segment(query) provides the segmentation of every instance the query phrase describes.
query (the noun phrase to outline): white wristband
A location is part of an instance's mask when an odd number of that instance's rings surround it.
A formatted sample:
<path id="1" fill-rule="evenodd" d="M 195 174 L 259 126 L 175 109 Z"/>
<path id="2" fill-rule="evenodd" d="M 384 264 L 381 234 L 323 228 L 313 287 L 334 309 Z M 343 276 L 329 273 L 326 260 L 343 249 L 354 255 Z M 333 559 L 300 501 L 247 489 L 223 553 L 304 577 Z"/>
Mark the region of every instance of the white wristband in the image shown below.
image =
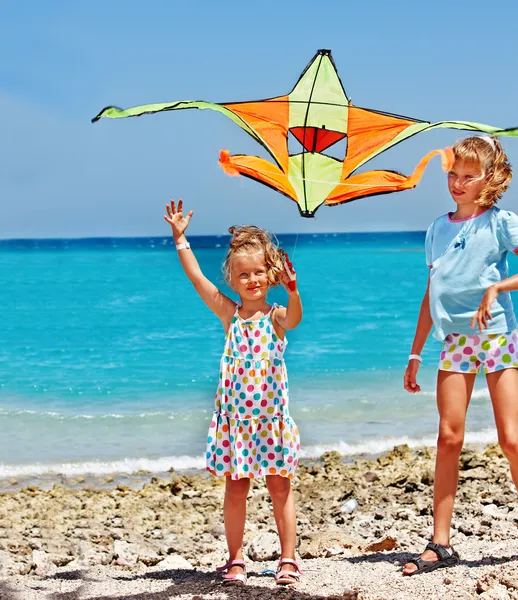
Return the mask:
<path id="1" fill-rule="evenodd" d="M 176 244 L 176 249 L 177 251 L 185 249 L 189 249 L 190 247 L 189 241 L 184 243 Z"/>
<path id="2" fill-rule="evenodd" d="M 408 358 L 409 361 L 413 359 L 418 360 L 421 364 L 422 360 L 422 357 L 420 355 L 416 354 L 410 354 Z"/>

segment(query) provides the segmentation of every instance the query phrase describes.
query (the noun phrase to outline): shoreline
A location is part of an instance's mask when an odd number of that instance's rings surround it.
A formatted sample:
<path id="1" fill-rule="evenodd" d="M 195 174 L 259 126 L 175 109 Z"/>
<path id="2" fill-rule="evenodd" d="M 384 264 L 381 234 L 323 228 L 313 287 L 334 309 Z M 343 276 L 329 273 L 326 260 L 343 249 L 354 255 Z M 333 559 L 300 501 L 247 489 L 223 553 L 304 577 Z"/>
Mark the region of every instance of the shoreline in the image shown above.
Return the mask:
<path id="1" fill-rule="evenodd" d="M 0 492 L 0 578 L 5 582 L 4 598 L 51 598 L 127 598 L 160 600 L 179 595 L 184 598 L 277 597 L 272 577 L 262 571 L 274 568 L 279 551 L 272 510 L 263 480 L 253 480 L 248 503 L 248 518 L 245 533 L 245 554 L 252 575 L 245 591 L 222 589 L 214 569 L 225 561 L 226 549 L 222 513 L 224 481 L 204 474 L 172 472 L 161 478 L 141 473 L 136 488 L 114 480 L 104 489 L 70 487 L 56 483 L 47 491 L 33 485 L 16 492 Z M 304 600 L 335 597 L 371 600 L 414 600 L 422 598 L 448 598 L 518 599 L 518 500 L 506 462 L 497 445 L 464 448 L 461 457 L 460 481 L 452 529 L 452 542 L 461 555 L 461 566 L 403 579 L 400 565 L 425 547 L 431 532 L 434 449 L 399 446 L 377 457 L 362 457 L 345 462 L 337 452 L 328 452 L 318 460 L 301 462 L 293 482 L 298 518 L 298 553 L 306 575 L 289 597 Z M 345 503 L 353 497 L 359 506 L 349 514 Z M 487 595 L 494 587 L 501 595 Z M 57 596 L 67 591 L 76 596 Z"/>
<path id="2" fill-rule="evenodd" d="M 38 487 L 47 491 L 57 484 L 62 485 L 69 489 L 82 489 L 86 487 L 107 490 L 119 484 L 135 488 L 149 482 L 151 478 L 167 478 L 173 473 L 192 476 L 208 474 L 204 468 L 196 466 L 175 467 L 174 462 L 183 461 L 191 465 L 204 464 L 204 458 L 200 456 L 180 456 L 174 457 L 114 459 L 105 463 L 89 460 L 81 463 L 41 464 L 34 470 L 47 469 L 41 473 L 18 474 L 8 475 L 4 471 L 14 467 L 24 472 L 26 465 L 0 464 L 0 493 L 21 491 L 24 487 Z M 370 460 L 378 458 L 397 446 L 407 445 L 410 449 L 435 448 L 436 436 L 427 436 L 419 438 L 410 438 L 406 436 L 399 436 L 385 439 L 381 438 L 361 443 L 344 444 L 343 442 L 324 444 L 317 444 L 302 452 L 300 463 L 306 465 L 321 461 L 323 455 L 333 452 L 339 452 L 344 463 L 349 464 L 361 459 Z M 497 433 L 495 428 L 478 431 L 467 431 L 465 435 L 465 448 L 477 449 L 496 443 Z M 144 463 L 148 466 L 159 464 L 162 468 L 157 469 L 136 467 L 133 471 L 129 470 L 126 463 Z M 104 469 L 105 464 L 123 464 L 125 469 Z M 75 472 L 79 467 L 84 467 L 84 471 Z M 340 452 L 345 444 L 346 453 Z M 358 452 L 348 452 L 354 448 Z M 94 470 L 103 467 L 101 472 Z M 375 450 L 375 445 L 382 448 Z M 169 467 L 163 468 L 172 463 Z"/>

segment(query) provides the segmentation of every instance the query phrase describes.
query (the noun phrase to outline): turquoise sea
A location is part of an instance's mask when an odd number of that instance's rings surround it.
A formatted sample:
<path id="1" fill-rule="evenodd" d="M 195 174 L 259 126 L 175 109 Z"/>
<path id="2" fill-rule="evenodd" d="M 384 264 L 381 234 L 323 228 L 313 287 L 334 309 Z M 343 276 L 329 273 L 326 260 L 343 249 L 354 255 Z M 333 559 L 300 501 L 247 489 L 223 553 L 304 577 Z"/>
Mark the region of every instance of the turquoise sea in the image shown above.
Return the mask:
<path id="1" fill-rule="evenodd" d="M 52 472 L 73 474 L 149 471 L 202 467 L 206 433 L 212 411 L 224 334 L 221 325 L 201 301 L 182 272 L 171 238 L 82 239 L 78 240 L 0 240 L 0 304 L 2 311 L 0 330 L 0 478 L 36 475 Z M 423 248 L 424 232 L 302 235 L 278 235 L 282 245 L 290 254 L 297 269 L 305 316 L 298 329 L 290 333 L 286 358 L 290 379 L 290 410 L 300 429 L 304 456 L 317 456 L 327 449 L 336 449 L 345 455 L 381 452 L 397 443 L 434 444 L 437 425 L 434 389 L 439 342 L 429 339 L 419 380 L 424 391 L 414 397 L 403 390 L 402 380 L 427 275 Z M 468 420 L 468 441 L 488 441 L 496 438 L 487 391 L 482 377 L 474 394 Z M 204 272 L 224 289 L 220 270 L 228 238 L 224 236 L 189 237 Z M 272 291 L 271 301 L 286 302 L 282 288 Z M 517 272 L 511 256 L 510 272 Z"/>

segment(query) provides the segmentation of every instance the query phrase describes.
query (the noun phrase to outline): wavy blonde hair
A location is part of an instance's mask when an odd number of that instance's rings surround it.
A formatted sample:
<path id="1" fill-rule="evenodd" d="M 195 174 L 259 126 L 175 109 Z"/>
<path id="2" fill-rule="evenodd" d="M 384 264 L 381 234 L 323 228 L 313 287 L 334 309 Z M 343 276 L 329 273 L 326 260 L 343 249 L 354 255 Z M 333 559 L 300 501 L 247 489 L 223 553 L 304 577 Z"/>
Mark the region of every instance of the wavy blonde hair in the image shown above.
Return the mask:
<path id="1" fill-rule="evenodd" d="M 222 269 L 225 281 L 231 286 L 231 279 L 232 261 L 238 256 L 254 254 L 264 254 L 268 280 L 271 287 L 279 285 L 279 275 L 283 269 L 282 257 L 283 251 L 279 248 L 277 239 L 267 231 L 259 227 L 251 225 L 244 225 L 242 226 L 231 226 L 228 231 L 231 235 L 230 246 L 225 260 Z"/>
<path id="2" fill-rule="evenodd" d="M 512 169 L 509 161 L 498 139 L 493 136 L 473 136 L 458 141 L 453 147 L 454 159 L 466 161 L 480 166 L 484 176 L 490 176 L 476 203 L 483 207 L 488 208 L 496 204 L 508 187 L 512 178 Z"/>

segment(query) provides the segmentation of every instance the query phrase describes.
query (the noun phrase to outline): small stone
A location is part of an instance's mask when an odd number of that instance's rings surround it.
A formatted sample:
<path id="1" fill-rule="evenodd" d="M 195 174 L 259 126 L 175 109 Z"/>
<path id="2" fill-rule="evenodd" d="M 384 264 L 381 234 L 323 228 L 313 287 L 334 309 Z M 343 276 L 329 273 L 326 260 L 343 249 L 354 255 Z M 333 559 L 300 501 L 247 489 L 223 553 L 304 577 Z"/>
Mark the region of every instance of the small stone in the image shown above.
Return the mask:
<path id="1" fill-rule="evenodd" d="M 452 581 L 450 578 L 446 577 L 447 578 L 444 578 L 443 582 L 445 585 L 449 585 L 453 582 Z"/>
<path id="2" fill-rule="evenodd" d="M 28 556 L 32 554 L 32 552 L 31 548 L 27 545 L 14 542 L 8 544 L 8 550 L 13 554 L 21 555 L 24 556 Z"/>
<path id="3" fill-rule="evenodd" d="M 9 566 L 11 568 L 14 563 L 10 554 L 4 551 L 0 551 L 0 574 L 4 574 L 7 570 Z"/>
<path id="4" fill-rule="evenodd" d="M 163 539 L 161 540 L 160 545 L 159 553 L 165 555 L 173 553 L 179 554 L 180 539 L 178 535 L 170 533 L 164 535 Z"/>
<path id="5" fill-rule="evenodd" d="M 12 569 L 13 574 L 25 575 L 29 574 L 32 568 L 32 563 L 30 562 L 18 562 L 13 564 Z"/>
<path id="6" fill-rule="evenodd" d="M 184 490 L 182 493 L 182 499 L 190 499 L 201 496 L 201 491 L 199 490 Z"/>
<path id="7" fill-rule="evenodd" d="M 461 525 L 460 527 L 459 525 L 458 531 L 462 533 L 466 536 L 470 536 L 474 534 L 473 529 L 471 526 L 465 525 Z"/>
<path id="8" fill-rule="evenodd" d="M 279 545 L 278 536 L 272 533 L 266 532 L 268 533 L 263 533 L 256 536 L 252 539 L 248 547 L 247 554 L 254 561 L 265 561 L 277 559 L 280 556 L 279 551 Z"/>
<path id="9" fill-rule="evenodd" d="M 34 570 L 35 575 L 42 577 L 49 577 L 53 575 L 57 572 L 57 566 L 53 563 L 49 554 L 43 551 L 38 550 L 34 550 L 32 554 L 32 563 Z"/>
<path id="10" fill-rule="evenodd" d="M 164 557 L 159 555 L 152 551 L 148 550 L 143 550 L 139 555 L 138 560 L 147 566 L 154 566 L 164 560 Z"/>
<path id="11" fill-rule="evenodd" d="M 355 498 L 351 498 L 344 502 L 340 508 L 341 512 L 343 513 L 350 514 L 355 511 L 358 507 L 358 503 L 356 499 Z"/>
<path id="12" fill-rule="evenodd" d="M 314 532 L 304 535 L 298 548 L 299 554 L 303 559 L 326 557 L 340 550 L 342 553 L 345 549 L 349 549 L 358 545 L 352 541 L 351 538 L 340 529 L 320 532 Z"/>
<path id="13" fill-rule="evenodd" d="M 125 541 L 119 540 L 114 541 L 114 552 L 116 559 L 116 564 L 123 566 L 134 566 L 137 564 L 139 556 L 139 549 L 138 545 L 129 543 Z"/>
<path id="14" fill-rule="evenodd" d="M 384 538 L 365 547 L 364 551 L 369 552 L 376 552 L 392 550 L 397 547 L 398 542 L 397 542 L 396 538 L 389 536 L 384 537 Z"/>
<path id="15" fill-rule="evenodd" d="M 397 511 L 396 516 L 397 519 L 407 521 L 416 515 L 414 512 L 408 509 L 404 509 Z"/>
<path id="16" fill-rule="evenodd" d="M 160 529 L 155 529 L 150 532 L 150 537 L 154 539 L 163 539 L 164 535 L 162 530 Z"/>
<path id="17" fill-rule="evenodd" d="M 506 587 L 500 584 L 496 584 L 492 586 L 487 590 L 477 597 L 482 600 L 510 600 L 511 598 Z"/>
<path id="18" fill-rule="evenodd" d="M 488 470 L 482 467 L 475 467 L 477 468 L 470 469 L 466 471 L 461 471 L 459 474 L 459 478 L 462 480 L 485 480 L 489 479 L 490 475 Z"/>
<path id="19" fill-rule="evenodd" d="M 80 541 L 77 546 L 77 553 L 78 557 L 68 564 L 72 567 L 80 569 L 91 566 L 110 564 L 113 559 L 113 552 L 109 549 L 105 550 L 97 547 L 93 547 L 89 544 L 83 541 Z"/>
<path id="20" fill-rule="evenodd" d="M 510 573 L 512 574 L 504 574 L 499 577 L 499 582 L 503 585 L 510 589 L 518 590 L 518 574 Z"/>
<path id="21" fill-rule="evenodd" d="M 364 478 L 366 482 L 371 483 L 379 480 L 380 478 L 376 473 L 372 471 L 369 471 L 365 473 Z"/>
<path id="22" fill-rule="evenodd" d="M 169 554 L 160 564 L 161 568 L 165 568 L 173 570 L 176 569 L 194 569 L 193 565 L 183 557 L 177 554 Z"/>
<path id="23" fill-rule="evenodd" d="M 74 557 L 72 556 L 55 555 L 51 555 L 51 559 L 54 565 L 58 567 L 62 567 L 67 565 L 74 560 Z"/>
<path id="24" fill-rule="evenodd" d="M 223 525 L 216 525 L 216 526 L 212 528 L 210 533 L 217 539 L 224 538 L 225 536 L 225 529 Z"/>
<path id="25" fill-rule="evenodd" d="M 484 515 L 493 519 L 504 519 L 508 511 L 502 508 L 498 508 L 495 504 L 491 503 L 483 506 L 482 511 Z"/>

